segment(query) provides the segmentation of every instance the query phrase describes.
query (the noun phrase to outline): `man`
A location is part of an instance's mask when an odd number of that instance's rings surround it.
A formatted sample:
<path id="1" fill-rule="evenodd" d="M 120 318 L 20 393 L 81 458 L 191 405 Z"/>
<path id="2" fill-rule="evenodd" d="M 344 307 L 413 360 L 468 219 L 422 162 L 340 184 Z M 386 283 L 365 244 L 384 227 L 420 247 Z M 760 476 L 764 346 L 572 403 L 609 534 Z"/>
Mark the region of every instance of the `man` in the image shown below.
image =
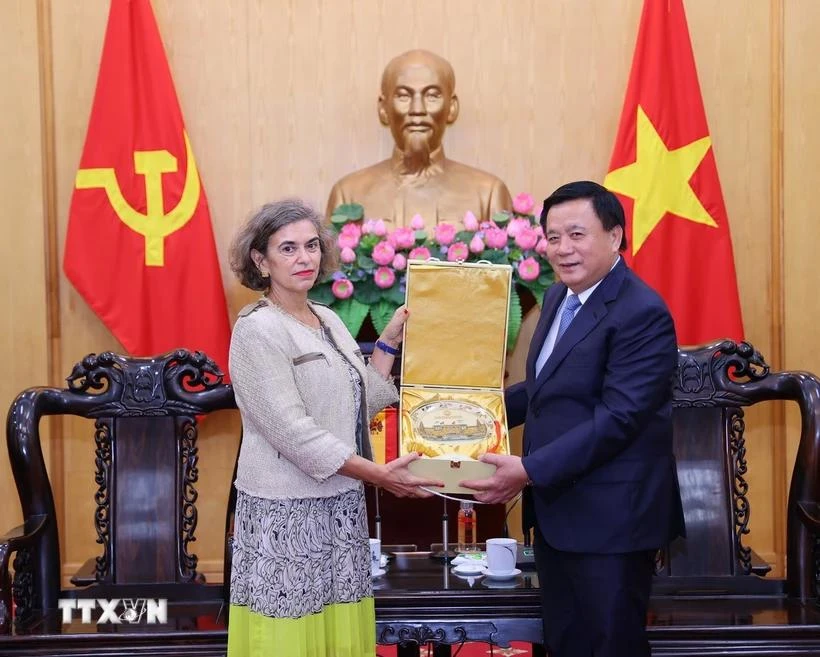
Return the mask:
<path id="1" fill-rule="evenodd" d="M 512 202 L 507 187 L 495 176 L 445 157 L 442 140 L 447 126 L 455 122 L 459 112 L 459 102 L 455 92 L 455 76 L 451 65 L 441 57 L 425 50 L 412 50 L 391 60 L 383 72 L 378 108 L 380 122 L 390 128 L 395 144 L 391 158 L 346 176 L 336 183 L 331 191 L 327 208 L 328 218 L 340 204 L 358 203 L 364 206 L 366 217 L 381 218 L 398 227 L 408 226 L 414 214 L 420 214 L 429 225 L 445 221 L 458 225 L 467 211 L 472 211 L 479 220 L 489 220 L 496 211 L 511 209 Z"/>
<path id="2" fill-rule="evenodd" d="M 529 352 L 525 381 L 510 387 L 505 396 L 510 426 L 524 422 L 524 457 L 485 455 L 481 460 L 498 466 L 493 478 L 463 483 L 477 490 L 476 499 L 493 503 L 507 502 L 524 489 L 525 532 L 534 524 L 536 565 L 542 594 L 545 641 L 552 657 L 638 657 L 650 655 L 645 626 L 656 549 L 683 532 L 683 517 L 672 446 L 671 397 L 678 352 L 673 322 L 663 300 L 631 271 L 618 253 L 626 248 L 624 212 L 617 198 L 597 183 L 584 181 L 563 185 L 545 200 L 540 220 L 548 242 L 547 256 L 560 281 L 548 290 Z"/>

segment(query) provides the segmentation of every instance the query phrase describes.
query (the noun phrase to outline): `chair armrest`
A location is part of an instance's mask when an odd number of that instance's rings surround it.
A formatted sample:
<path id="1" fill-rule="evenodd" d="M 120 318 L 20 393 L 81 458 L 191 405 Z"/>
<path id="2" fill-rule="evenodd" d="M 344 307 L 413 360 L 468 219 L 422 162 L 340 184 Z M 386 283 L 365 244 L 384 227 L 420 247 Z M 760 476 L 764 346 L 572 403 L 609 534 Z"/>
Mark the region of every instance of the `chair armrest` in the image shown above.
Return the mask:
<path id="1" fill-rule="evenodd" d="M 4 535 L 0 537 L 0 545 L 8 544 L 11 552 L 12 552 L 24 547 L 28 547 L 44 528 L 47 521 L 47 516 L 43 514 L 28 517 L 23 524 L 11 530 Z"/>
<path id="2" fill-rule="evenodd" d="M 40 533 L 44 530 L 47 520 L 47 515 L 35 515 L 26 519 L 24 523 L 8 532 L 0 538 L 0 634 L 8 634 L 11 630 L 12 590 L 8 569 L 8 564 L 11 553 L 31 546 Z"/>
<path id="3" fill-rule="evenodd" d="M 820 505 L 815 502 L 802 502 L 802 501 L 797 504 L 799 518 L 806 528 L 815 534 L 820 533 Z"/>

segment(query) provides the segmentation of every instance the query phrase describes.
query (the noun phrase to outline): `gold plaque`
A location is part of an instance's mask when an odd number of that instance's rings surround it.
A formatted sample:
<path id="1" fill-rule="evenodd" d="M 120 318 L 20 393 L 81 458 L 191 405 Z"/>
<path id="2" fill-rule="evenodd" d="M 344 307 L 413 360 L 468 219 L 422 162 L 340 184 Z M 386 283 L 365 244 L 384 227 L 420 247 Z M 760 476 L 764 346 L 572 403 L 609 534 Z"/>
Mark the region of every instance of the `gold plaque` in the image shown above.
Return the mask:
<path id="1" fill-rule="evenodd" d="M 477 460 L 484 453 L 509 454 L 509 441 L 503 391 L 507 322 L 512 274 L 511 266 L 476 263 L 451 263 L 409 261 L 407 282 L 407 307 L 410 312 L 405 330 L 400 397 L 400 453 L 419 452 L 427 458 L 413 463 L 415 472 L 439 479 L 446 473 L 444 492 L 471 493 L 457 485 L 458 481 L 490 476 L 494 468 Z"/>

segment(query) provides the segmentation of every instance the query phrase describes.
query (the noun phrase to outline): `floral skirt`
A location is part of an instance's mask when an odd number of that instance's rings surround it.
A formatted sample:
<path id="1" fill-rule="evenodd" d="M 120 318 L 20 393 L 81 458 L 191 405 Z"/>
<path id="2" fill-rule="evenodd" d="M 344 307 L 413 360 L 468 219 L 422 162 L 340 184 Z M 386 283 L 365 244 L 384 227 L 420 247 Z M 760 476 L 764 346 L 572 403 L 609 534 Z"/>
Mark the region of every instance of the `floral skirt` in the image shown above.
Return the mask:
<path id="1" fill-rule="evenodd" d="M 231 584 L 228 641 L 228 657 L 249 657 L 279 655 L 290 657 L 372 657 L 375 653 L 375 619 L 370 572 L 368 537 L 363 489 L 359 488 L 332 497 L 301 499 L 262 499 L 238 491 L 236 509 Z"/>

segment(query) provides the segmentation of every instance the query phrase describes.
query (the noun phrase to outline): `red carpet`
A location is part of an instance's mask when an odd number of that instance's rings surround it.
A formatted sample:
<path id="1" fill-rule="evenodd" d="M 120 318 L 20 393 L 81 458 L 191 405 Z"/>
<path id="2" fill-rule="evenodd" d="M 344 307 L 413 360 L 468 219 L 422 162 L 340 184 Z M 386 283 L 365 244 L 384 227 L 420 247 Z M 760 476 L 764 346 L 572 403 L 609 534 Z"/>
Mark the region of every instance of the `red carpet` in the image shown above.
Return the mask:
<path id="1" fill-rule="evenodd" d="M 510 648 L 502 648 L 483 643 L 466 643 L 462 646 L 454 645 L 450 648 L 452 657 L 531 657 L 531 647 L 529 643 L 519 642 L 513 641 Z M 395 657 L 396 653 L 396 646 L 385 646 L 377 645 L 377 657 Z M 423 646 L 420 652 L 420 657 L 428 657 L 428 649 Z M 429 655 L 432 656 L 432 650 L 429 650 Z"/>

